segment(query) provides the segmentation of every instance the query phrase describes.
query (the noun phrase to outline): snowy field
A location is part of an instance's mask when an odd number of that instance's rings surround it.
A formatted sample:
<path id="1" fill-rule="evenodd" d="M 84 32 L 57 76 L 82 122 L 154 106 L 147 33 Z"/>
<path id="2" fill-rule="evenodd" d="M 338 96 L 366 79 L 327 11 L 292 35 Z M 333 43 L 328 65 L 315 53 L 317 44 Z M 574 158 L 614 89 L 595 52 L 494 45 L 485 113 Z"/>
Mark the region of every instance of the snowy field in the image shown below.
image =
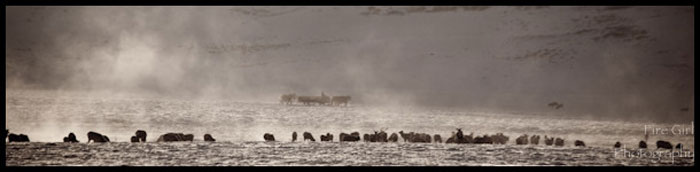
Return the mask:
<path id="1" fill-rule="evenodd" d="M 6 127 L 13 133 L 27 134 L 33 143 L 8 143 L 6 149 L 7 166 L 40 165 L 107 165 L 111 166 L 172 165 L 361 165 L 548 165 L 694 165 L 694 158 L 646 157 L 625 157 L 611 147 L 617 141 L 621 141 L 631 153 L 639 141 L 644 139 L 644 127 L 650 126 L 671 128 L 675 125 L 689 127 L 691 123 L 673 124 L 663 124 L 622 121 L 603 121 L 556 117 L 551 115 L 499 114 L 494 113 L 445 109 L 371 107 L 359 105 L 344 107 L 282 105 L 271 102 L 262 103 L 199 99 L 187 100 L 131 95 L 87 94 L 71 92 L 6 90 Z M 386 127 L 389 134 L 400 131 L 439 134 L 446 140 L 456 128 L 462 128 L 467 135 L 472 132 L 476 135 L 503 133 L 511 138 L 506 145 L 466 145 L 427 143 L 338 143 L 338 134 L 354 132 L 369 133 Z M 169 143 L 127 143 L 135 131 L 140 129 L 148 132 L 148 142 L 154 142 L 159 135 L 169 132 L 191 133 L 195 135 L 195 142 Z M 539 145 L 515 145 L 515 138 L 522 134 L 560 137 L 566 140 L 564 148 Z M 689 151 L 694 150 L 694 135 L 649 135 L 649 148 L 656 148 L 655 142 L 660 139 L 669 141 L 673 144 L 683 143 Z M 330 133 L 334 135 L 334 143 L 290 142 L 293 130 L 300 134 L 308 130 L 318 141 L 321 134 Z M 109 136 L 113 143 L 95 143 L 85 144 L 87 131 L 94 131 Z M 74 132 L 81 143 L 76 144 L 58 143 L 70 132 Z M 279 142 L 263 142 L 263 133 L 272 133 Z M 203 142 L 202 136 L 207 133 L 218 139 L 216 143 Z M 587 148 L 578 148 L 573 146 L 574 139 L 586 141 Z"/>

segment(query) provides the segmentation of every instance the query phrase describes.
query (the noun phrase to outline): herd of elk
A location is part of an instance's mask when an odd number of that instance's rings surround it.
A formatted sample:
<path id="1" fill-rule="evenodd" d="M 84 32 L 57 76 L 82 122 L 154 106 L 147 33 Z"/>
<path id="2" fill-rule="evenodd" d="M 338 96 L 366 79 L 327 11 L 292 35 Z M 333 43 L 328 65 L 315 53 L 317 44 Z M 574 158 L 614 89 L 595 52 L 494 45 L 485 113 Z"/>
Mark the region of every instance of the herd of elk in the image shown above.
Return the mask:
<path id="1" fill-rule="evenodd" d="M 442 138 L 439 134 L 431 135 L 424 133 L 416 133 L 412 132 L 406 133 L 403 131 L 389 135 L 384 131 L 387 129 L 380 129 L 380 131 L 376 131 L 372 134 L 365 134 L 362 139 L 366 142 L 399 142 L 399 135 L 405 142 L 416 143 L 442 143 Z M 498 133 L 494 135 L 473 136 L 475 134 L 464 135 L 461 128 L 456 128 L 457 132 L 452 132 L 452 135 L 444 143 L 463 144 L 506 144 L 510 138 L 502 133 Z M 166 133 L 158 137 L 157 142 L 194 141 L 194 134 L 172 133 Z M 539 145 L 540 135 L 533 135 L 529 137 L 526 133 L 515 139 L 515 145 Z M 87 133 L 88 143 L 92 142 L 97 143 L 110 142 L 110 138 L 105 135 L 91 131 Z M 361 140 L 359 132 L 353 132 L 350 134 L 340 132 L 338 141 L 343 142 L 356 142 Z M 549 137 L 545 134 L 544 139 L 544 145 L 562 147 L 565 145 L 565 139 L 557 137 Z M 29 142 L 28 136 L 23 134 L 18 135 L 11 133 L 6 128 L 5 139 L 9 138 L 9 142 Z M 146 142 L 147 133 L 143 130 L 137 130 L 131 138 L 131 142 Z M 674 146 L 670 142 L 662 140 L 656 141 L 657 149 L 666 149 L 673 150 Z M 70 132 L 68 136 L 63 138 L 63 142 L 75 143 L 79 142 L 74 133 Z M 310 132 L 303 132 L 303 141 L 309 141 L 314 142 L 316 141 Z M 320 136 L 322 142 L 332 142 L 334 137 L 329 133 Z M 263 136 L 264 141 L 275 141 L 274 135 L 266 132 Z M 574 140 L 574 146 L 579 147 L 586 147 L 584 141 L 578 140 Z M 217 141 L 209 134 L 204 134 L 204 141 L 211 142 Z M 642 149 L 646 149 L 648 144 L 644 141 L 640 141 L 638 147 Z M 297 141 L 297 132 L 292 132 L 292 142 Z M 683 150 L 683 145 L 679 142 L 674 148 L 678 150 Z M 620 148 L 624 145 L 618 141 L 613 146 L 613 148 Z"/>
<path id="2" fill-rule="evenodd" d="M 323 105 L 329 105 L 338 106 L 342 105 L 347 106 L 350 100 L 351 100 L 351 96 L 328 96 L 323 92 L 322 91 L 321 96 L 297 96 L 296 93 L 283 94 L 280 98 L 280 104 L 284 104 L 289 105 L 294 104 L 295 100 L 300 103 L 304 105 L 310 105 L 314 104 Z"/>

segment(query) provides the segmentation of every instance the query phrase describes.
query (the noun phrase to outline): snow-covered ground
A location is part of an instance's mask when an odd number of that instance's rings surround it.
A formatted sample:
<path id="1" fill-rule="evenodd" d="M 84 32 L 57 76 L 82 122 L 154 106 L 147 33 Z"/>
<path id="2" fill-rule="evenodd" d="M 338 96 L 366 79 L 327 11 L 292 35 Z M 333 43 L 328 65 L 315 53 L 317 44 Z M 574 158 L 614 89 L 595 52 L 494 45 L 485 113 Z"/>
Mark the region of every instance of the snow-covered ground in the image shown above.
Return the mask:
<path id="1" fill-rule="evenodd" d="M 620 152 L 611 148 L 591 148 L 557 147 L 526 145 L 471 145 L 416 143 L 393 143 L 335 142 L 331 143 L 307 142 L 219 142 L 211 143 L 200 141 L 194 142 L 164 143 L 128 143 L 124 142 L 114 143 L 77 144 L 65 143 L 13 143 L 8 145 L 6 158 L 8 166 L 26 165 L 33 166 L 40 165 L 133 166 L 187 166 L 276 165 L 292 166 L 299 165 L 339 166 L 414 165 L 421 166 L 468 165 L 472 166 L 487 165 L 572 165 L 576 166 L 603 165 L 663 166 L 672 165 L 694 165 L 694 158 L 672 158 L 665 154 L 660 157 L 626 157 Z"/>
<path id="2" fill-rule="evenodd" d="M 7 145 L 7 164 L 11 166 L 18 165 L 673 165 L 694 165 L 694 158 L 657 158 L 643 157 L 631 158 L 616 154 L 612 146 L 618 140 L 629 148 L 636 148 L 639 141 L 644 139 L 644 126 L 674 129 L 690 127 L 692 123 L 674 124 L 588 120 L 547 115 L 525 115 L 503 114 L 445 109 L 407 108 L 395 107 L 389 108 L 354 105 L 342 107 L 282 105 L 275 103 L 263 103 L 216 100 L 188 100 L 129 95 L 89 94 L 70 92 L 14 90 L 6 90 L 6 124 L 11 133 L 27 134 L 33 143 L 12 143 Z M 362 134 L 371 132 L 385 127 L 388 134 L 400 131 L 439 134 L 445 139 L 457 128 L 462 128 L 467 134 L 472 132 L 476 135 L 503 133 L 511 138 L 507 145 L 474 145 L 398 143 L 337 143 L 339 133 L 357 131 Z M 195 135 L 195 142 L 180 143 L 127 143 L 135 131 L 140 129 L 148 132 L 148 142 L 154 142 L 159 135 L 169 132 L 191 133 Z M 551 147 L 540 145 L 515 146 L 515 138 L 522 134 L 560 137 L 566 139 L 566 147 Z M 692 134 L 673 134 L 657 135 L 651 134 L 648 140 L 650 148 L 656 148 L 655 140 L 667 140 L 673 144 L 682 143 L 690 150 L 694 150 L 694 139 Z M 335 143 L 290 143 L 293 130 L 300 134 L 308 130 L 317 140 L 321 134 L 330 133 L 334 135 Z M 85 144 L 87 131 L 94 131 L 107 135 L 115 143 L 99 144 Z M 81 144 L 51 143 L 47 142 L 60 142 L 70 132 L 75 132 Z M 273 143 L 263 143 L 263 133 L 272 133 L 279 142 Z M 201 141 L 207 132 L 217 139 L 218 143 L 206 143 Z M 574 148 L 573 140 L 584 140 L 589 148 Z"/>

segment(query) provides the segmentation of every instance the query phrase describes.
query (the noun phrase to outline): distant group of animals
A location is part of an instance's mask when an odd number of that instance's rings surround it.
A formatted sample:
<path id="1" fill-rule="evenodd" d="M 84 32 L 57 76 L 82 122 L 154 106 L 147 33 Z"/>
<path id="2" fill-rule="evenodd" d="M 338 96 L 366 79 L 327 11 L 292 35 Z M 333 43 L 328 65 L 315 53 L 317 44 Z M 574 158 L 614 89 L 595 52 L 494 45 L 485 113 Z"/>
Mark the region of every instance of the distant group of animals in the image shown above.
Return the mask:
<path id="1" fill-rule="evenodd" d="M 516 144 L 521 145 L 525 145 L 530 144 L 537 145 L 539 144 L 540 136 L 538 135 L 534 135 L 530 136 L 528 141 L 528 136 L 529 135 L 525 134 L 515 139 L 516 140 Z M 565 145 L 564 144 L 565 140 L 561 138 L 557 137 L 549 137 L 545 134 L 544 140 L 544 144 L 548 146 L 552 146 L 552 145 L 561 147 Z M 580 140 L 574 140 L 574 145 L 578 147 L 586 147 L 584 142 Z"/>
<path id="2" fill-rule="evenodd" d="M 416 133 L 412 132 L 406 133 L 403 131 L 389 135 L 382 128 L 380 131 L 376 131 L 372 134 L 364 134 L 361 139 L 359 132 L 353 132 L 349 134 L 340 132 L 339 142 L 356 142 L 362 140 L 366 142 L 399 142 L 399 137 L 403 138 L 404 142 L 419 143 L 442 143 L 442 137 L 438 134 L 431 136 L 425 133 Z M 506 144 L 510 138 L 502 133 L 498 133 L 494 135 L 490 135 L 486 134 L 482 136 L 478 136 L 474 137 L 474 134 L 464 135 L 461 128 L 457 128 L 456 132 L 452 132 L 452 136 L 445 141 L 445 143 L 466 144 Z M 529 136 L 525 134 L 515 139 L 516 145 L 529 145 L 527 144 L 538 145 L 540 142 L 540 135 L 535 135 Z M 545 134 L 544 139 L 544 144 L 548 146 L 554 146 L 561 147 L 565 146 L 565 141 L 563 138 L 555 137 L 549 137 Z M 659 140 L 657 143 L 657 149 L 673 149 L 670 142 Z M 322 142 L 333 142 L 333 135 L 329 133 L 320 136 Z M 311 133 L 307 132 L 303 132 L 303 141 L 316 141 Z M 265 133 L 263 137 L 265 141 L 275 141 L 273 134 Z M 585 141 L 580 140 L 574 140 L 574 146 L 579 147 L 586 147 Z M 292 134 L 292 142 L 297 141 L 298 134 L 295 130 Z M 647 148 L 645 141 L 640 141 L 640 148 Z M 615 143 L 614 148 L 621 148 L 621 144 L 619 141 Z M 682 149 L 682 145 L 679 143 L 676 147 L 676 149 Z"/>
<path id="3" fill-rule="evenodd" d="M 674 149 L 673 145 L 670 142 L 662 140 L 658 140 L 656 143 L 657 147 L 657 149 L 670 149 L 670 150 Z M 647 149 L 648 147 L 646 142 L 642 140 L 642 141 L 639 142 L 638 147 L 638 148 L 643 149 Z M 682 150 L 683 148 L 683 144 L 679 143 L 677 145 L 676 143 L 675 149 Z M 615 143 L 614 148 L 620 148 L 623 146 L 619 141 Z"/>
<path id="4" fill-rule="evenodd" d="M 295 100 L 300 103 L 307 105 L 317 104 L 320 105 L 330 105 L 337 106 L 342 105 L 347 106 L 349 101 L 351 100 L 351 96 L 333 96 L 331 97 L 326 95 L 322 91 L 321 96 L 297 96 L 295 93 L 285 94 L 280 97 L 280 103 L 289 105 L 293 104 Z"/>
<path id="5" fill-rule="evenodd" d="M 157 142 L 162 142 L 185 141 L 194 141 L 194 134 L 172 133 L 167 133 L 158 137 Z M 93 142 L 94 143 L 98 143 L 111 142 L 108 136 L 96 132 L 90 131 L 86 134 L 88 139 L 87 143 Z M 9 142 L 29 142 L 28 136 L 23 134 L 18 135 L 11 133 L 6 128 L 5 138 L 9 138 Z M 134 136 L 131 137 L 130 142 L 146 142 L 147 133 L 143 130 L 137 130 Z M 75 143 L 79 143 L 81 141 L 78 141 L 75 134 L 71 132 L 68 136 L 63 138 L 63 142 Z M 205 142 L 206 141 L 212 142 L 217 141 L 209 134 L 205 134 L 203 138 Z"/>
<path id="6" fill-rule="evenodd" d="M 6 139 L 9 138 L 9 142 L 30 142 L 30 141 L 27 135 L 21 134 L 18 135 L 13 133 L 10 133 L 9 130 L 6 129 L 6 134 L 4 135 Z"/>
<path id="7" fill-rule="evenodd" d="M 399 135 L 404 142 L 417 143 L 442 143 L 442 138 L 439 134 L 431 135 L 424 133 L 416 133 L 412 132 L 406 133 L 403 131 L 389 135 L 382 129 L 380 131 L 376 131 L 372 134 L 364 134 L 361 139 L 366 142 L 399 142 Z M 498 133 L 494 135 L 473 136 L 473 132 L 468 135 L 464 135 L 460 127 L 445 141 L 445 143 L 466 144 L 506 144 L 510 138 L 502 133 Z M 194 141 L 194 134 L 172 133 L 166 133 L 158 137 L 157 142 Z M 530 144 L 535 145 L 539 145 L 540 135 L 535 135 L 529 136 L 525 134 L 515 139 L 516 145 L 526 145 Z M 91 131 L 87 133 L 88 143 L 93 142 L 99 143 L 106 142 L 111 142 L 108 136 L 95 132 Z M 349 134 L 340 132 L 339 137 L 339 142 L 356 142 L 361 140 L 360 132 L 353 132 Z M 9 138 L 9 142 L 29 142 L 28 136 L 23 134 L 17 134 L 11 133 L 6 128 L 5 139 Z M 545 145 L 563 147 L 565 144 L 565 140 L 557 137 L 549 137 L 545 135 L 544 140 Z M 146 142 L 147 133 L 143 130 L 137 130 L 131 138 L 130 142 Z M 657 149 L 668 149 L 673 150 L 674 148 L 670 142 L 662 140 L 656 141 Z M 78 143 L 75 133 L 70 132 L 68 136 L 63 138 L 63 142 Z M 320 136 L 321 142 L 332 142 L 334 137 L 331 133 L 327 133 Z M 311 133 L 303 132 L 303 141 L 316 141 Z M 273 134 L 266 133 L 262 136 L 265 141 L 276 141 Z M 585 142 L 580 140 L 574 140 L 574 146 L 579 147 L 586 147 Z M 209 142 L 217 141 L 209 134 L 205 134 L 203 140 Z M 648 144 L 644 141 L 640 141 L 638 147 L 642 149 L 646 149 Z M 297 141 L 297 132 L 292 132 L 292 142 Z M 621 148 L 622 144 L 619 141 L 614 144 L 613 148 Z M 674 147 L 679 150 L 683 150 L 683 145 L 679 143 Z"/>
<path id="8" fill-rule="evenodd" d="M 400 135 L 404 142 L 417 143 L 442 143 L 443 141 L 442 137 L 438 134 L 431 136 L 431 134 L 399 131 L 398 133 L 393 133 L 390 135 L 383 130 L 385 129 L 380 129 L 380 131 L 374 131 L 374 133 L 368 133 L 360 136 L 359 132 L 345 133 L 339 133 L 339 142 L 354 142 L 362 140 L 366 142 L 398 142 Z M 464 135 L 461 129 L 458 127 L 457 132 L 453 132 L 451 137 L 446 140 L 445 143 L 466 144 L 506 144 L 509 139 L 510 138 L 502 133 L 498 133 L 494 135 L 473 136 L 473 132 L 469 135 Z M 333 141 L 333 134 L 327 133 L 320 136 L 321 141 L 329 142 Z M 303 132 L 303 141 L 316 141 L 311 133 L 307 132 Z M 262 138 L 266 141 L 276 141 L 271 133 L 265 133 Z M 292 142 L 296 142 L 298 136 L 297 132 L 292 132 Z M 532 144 L 538 144 L 539 136 L 533 136 Z M 557 146 L 563 146 L 563 139 L 559 139 Z M 519 138 L 517 144 L 519 145 L 523 143 L 521 138 Z M 527 144 L 527 139 L 526 137 L 523 144 Z"/>

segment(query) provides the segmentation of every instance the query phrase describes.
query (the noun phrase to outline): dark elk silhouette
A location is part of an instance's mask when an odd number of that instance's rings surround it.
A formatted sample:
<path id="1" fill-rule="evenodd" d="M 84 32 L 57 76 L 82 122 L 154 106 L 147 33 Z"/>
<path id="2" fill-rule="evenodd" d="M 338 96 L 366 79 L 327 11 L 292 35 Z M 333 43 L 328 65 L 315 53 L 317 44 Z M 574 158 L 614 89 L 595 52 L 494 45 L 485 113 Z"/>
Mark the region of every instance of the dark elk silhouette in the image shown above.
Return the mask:
<path id="1" fill-rule="evenodd" d="M 321 140 L 321 141 L 332 142 L 333 138 L 333 135 L 329 133 L 325 134 L 327 135 L 322 135 L 320 136 Z"/>
<path id="2" fill-rule="evenodd" d="M 292 94 L 285 94 L 280 97 L 280 102 L 281 104 L 285 104 L 290 105 L 288 104 L 293 104 L 294 99 L 298 98 L 297 97 L 295 93 L 290 93 Z"/>
<path id="3" fill-rule="evenodd" d="M 561 138 L 557 137 L 555 140 L 554 145 L 557 146 L 561 147 L 564 146 L 565 142 L 565 140 Z"/>
<path id="4" fill-rule="evenodd" d="M 433 137 L 435 143 L 442 143 L 442 138 L 439 134 L 435 134 Z"/>
<path id="5" fill-rule="evenodd" d="M 143 130 L 138 130 L 135 132 L 135 136 L 132 136 L 131 138 L 131 142 L 146 142 L 147 133 Z"/>
<path id="6" fill-rule="evenodd" d="M 509 137 L 504 135 L 503 133 L 497 133 L 496 135 L 492 136 L 491 136 L 493 140 L 493 143 L 496 144 L 506 144 L 509 139 Z"/>
<path id="7" fill-rule="evenodd" d="M 667 149 L 671 149 L 672 151 L 673 147 L 672 144 L 670 142 L 661 140 L 658 140 L 656 144 L 657 145 L 657 149 L 662 149 L 660 148 Z"/>
<path id="8" fill-rule="evenodd" d="M 311 133 L 307 132 L 305 132 L 303 133 L 304 141 L 309 140 L 314 142 L 316 141 L 313 137 Z"/>
<path id="9" fill-rule="evenodd" d="M 412 132 L 408 133 L 404 133 L 403 131 L 399 131 L 399 135 L 404 139 L 404 142 L 421 143 L 430 143 L 432 140 L 430 135 L 425 133 L 416 133 Z"/>
<path id="10" fill-rule="evenodd" d="M 470 135 L 464 135 L 461 129 L 462 128 L 457 128 L 457 133 L 453 132 L 451 137 L 446 140 L 445 143 L 454 143 L 461 144 L 470 143 L 474 143 L 475 141 L 474 136 L 473 138 L 473 133 L 470 133 Z"/>
<path id="11" fill-rule="evenodd" d="M 398 140 L 398 135 L 396 133 L 392 133 L 388 139 L 389 142 L 397 142 Z"/>
<path id="12" fill-rule="evenodd" d="M 484 136 L 478 136 L 475 138 L 474 139 L 474 143 L 477 144 L 493 144 L 494 142 L 493 143 L 493 138 L 487 134 L 482 135 Z"/>
<path id="13" fill-rule="evenodd" d="M 539 144 L 540 136 L 538 135 L 533 135 L 532 137 L 531 135 L 529 142 L 530 140 L 530 143 L 534 145 L 538 145 Z"/>
<path id="14" fill-rule="evenodd" d="M 384 128 L 379 130 L 379 132 L 375 130 L 374 133 L 375 134 L 364 134 L 363 137 L 364 141 L 367 142 L 389 142 L 388 135 L 384 130 L 387 130 Z"/>
<path id="15" fill-rule="evenodd" d="M 545 135 L 545 137 L 544 141 L 547 146 L 550 146 L 554 144 L 554 137 L 547 137 L 547 135 Z"/>
<path id="16" fill-rule="evenodd" d="M 360 136 L 359 132 L 353 132 L 350 134 L 344 133 L 340 133 L 339 136 L 339 141 L 342 142 L 348 141 L 351 142 L 355 142 L 360 140 Z"/>
<path id="17" fill-rule="evenodd" d="M 468 135 L 464 135 L 462 130 L 461 128 L 457 128 L 457 132 L 452 132 L 452 135 L 445 142 L 445 143 L 468 144 L 505 144 L 508 142 L 509 138 L 510 137 L 506 136 L 502 133 L 498 133 L 494 135 L 485 134 L 483 135 L 474 137 L 474 133 L 473 132 Z"/>
<path id="18" fill-rule="evenodd" d="M 161 135 L 157 140 L 157 142 L 167 142 L 184 141 L 193 141 L 194 139 L 194 135 L 192 134 L 174 133 L 168 133 Z"/>
<path id="19" fill-rule="evenodd" d="M 559 109 L 563 107 L 563 104 L 561 104 L 557 102 L 552 102 L 548 104 L 548 108 L 549 107 L 556 109 Z"/>
<path id="20" fill-rule="evenodd" d="M 640 141 L 639 144 L 639 148 L 642 149 L 646 149 L 647 147 L 647 143 L 644 141 Z"/>
<path id="21" fill-rule="evenodd" d="M 13 133 L 10 133 L 9 130 L 6 129 L 6 137 L 9 137 L 9 142 L 30 142 L 30 141 L 27 135 L 21 134 L 18 135 Z"/>
<path id="22" fill-rule="evenodd" d="M 619 141 L 615 143 L 614 148 L 620 148 L 622 145 Z"/>
<path id="23" fill-rule="evenodd" d="M 529 135 L 525 134 L 517 138 L 516 139 L 516 144 L 519 145 L 527 145 L 528 143 L 528 136 Z"/>
<path id="24" fill-rule="evenodd" d="M 91 131 L 87 133 L 88 139 L 88 144 L 90 141 L 97 142 L 110 142 L 109 138 L 107 136 Z"/>
<path id="25" fill-rule="evenodd" d="M 204 141 L 213 142 L 214 142 L 217 140 L 215 139 L 209 134 L 205 134 L 203 138 L 204 138 Z"/>
<path id="26" fill-rule="evenodd" d="M 331 103 L 331 98 L 323 93 L 322 91 L 321 96 L 299 96 L 297 97 L 297 101 L 305 105 L 310 105 L 316 103 L 320 105 L 325 105 L 329 103 Z"/>
<path id="27" fill-rule="evenodd" d="M 371 142 L 369 141 L 373 140 L 373 135 L 367 134 L 367 133 L 363 135 L 363 141 L 366 142 Z"/>
<path id="28" fill-rule="evenodd" d="M 70 132 L 68 136 L 63 138 L 63 141 L 66 142 L 73 143 L 77 143 L 79 142 L 76 137 L 74 133 Z"/>
<path id="29" fill-rule="evenodd" d="M 146 142 L 147 134 L 144 130 L 137 130 L 135 133 L 136 138 L 138 138 L 139 142 Z"/>
<path id="30" fill-rule="evenodd" d="M 379 131 L 381 132 L 374 131 L 375 133 L 374 142 L 388 142 L 388 134 L 383 130 L 387 130 L 386 129 L 382 129 L 382 130 Z"/>
<path id="31" fill-rule="evenodd" d="M 263 137 L 265 141 L 275 141 L 275 140 L 273 135 L 269 133 L 265 133 Z"/>

